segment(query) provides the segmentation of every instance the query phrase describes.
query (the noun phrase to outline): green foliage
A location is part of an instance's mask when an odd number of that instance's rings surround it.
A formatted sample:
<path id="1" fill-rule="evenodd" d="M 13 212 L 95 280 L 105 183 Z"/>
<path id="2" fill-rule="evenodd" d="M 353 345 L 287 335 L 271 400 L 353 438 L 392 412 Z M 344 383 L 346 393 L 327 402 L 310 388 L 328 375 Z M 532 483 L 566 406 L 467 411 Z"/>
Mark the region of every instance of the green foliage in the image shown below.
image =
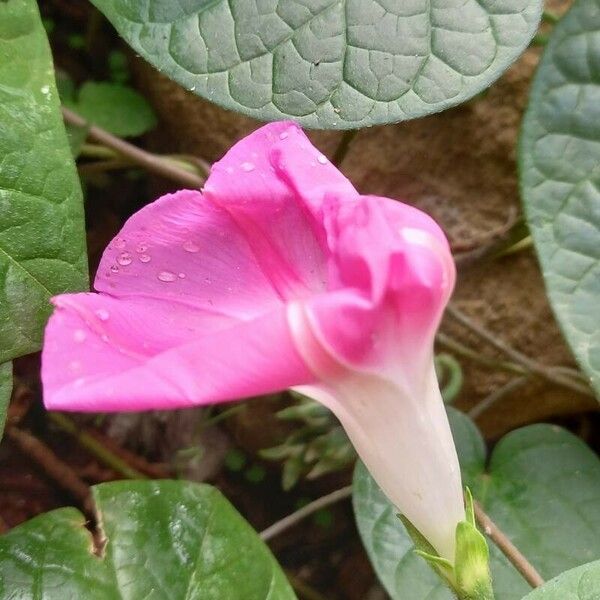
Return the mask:
<path id="1" fill-rule="evenodd" d="M 291 489 L 303 477 L 315 479 L 323 475 L 350 467 L 356 459 L 356 454 L 341 425 L 327 408 L 311 399 L 295 394 L 299 402 L 276 413 L 279 419 L 296 422 L 297 426 L 288 436 L 282 444 L 261 451 L 261 456 L 268 460 L 283 461 L 282 486 L 285 490 Z"/>
<path id="2" fill-rule="evenodd" d="M 234 0 L 197 0 L 185 3 L 168 0 L 92 0 L 132 47 L 160 71 L 192 91 L 220 105 L 266 121 L 291 117 L 307 127 L 346 129 L 404 120 L 437 112 L 471 98 L 496 80 L 527 46 L 537 28 L 543 3 L 539 0 L 415 0 L 411 2 L 389 2 L 382 0 L 305 0 L 301 2 Z"/>
<path id="3" fill-rule="evenodd" d="M 88 81 L 80 87 L 77 94 L 72 97 L 63 97 L 63 103 L 91 123 L 121 137 L 132 137 L 142 135 L 156 126 L 156 117 L 152 108 L 142 96 L 130 87 L 116 83 Z"/>
<path id="4" fill-rule="evenodd" d="M 143 482 L 122 481 L 95 486 L 93 494 L 106 543 L 100 556 L 94 555 L 92 538 L 85 526 L 85 518 L 73 508 L 60 509 L 38 517 L 0 537 L 0 598 L 42 598 L 49 600 L 72 598 L 91 600 L 112 600 L 116 598 L 178 598 L 190 600 L 293 600 L 295 596 L 271 553 L 248 524 L 216 489 L 209 486 L 177 481 Z"/>
<path id="5" fill-rule="evenodd" d="M 577 0 L 569 12 L 555 27 L 534 80 L 528 109 L 523 122 L 520 147 L 520 172 L 522 196 L 527 219 L 539 257 L 553 309 L 570 345 L 597 392 L 600 392 L 600 337 L 598 327 L 600 320 L 600 195 L 598 165 L 600 161 L 600 124 L 598 109 L 600 105 L 600 49 L 597 42 L 600 35 L 600 2 L 596 0 Z"/>
<path id="6" fill-rule="evenodd" d="M 13 384 L 12 377 L 13 370 L 12 367 L 12 362 L 8 362 L 0 365 L 0 440 L 2 439 L 2 435 L 6 419 L 6 415 L 8 406 L 11 396 Z"/>
<path id="7" fill-rule="evenodd" d="M 597 600 L 600 596 L 599 592 L 600 588 L 600 561 L 596 561 L 570 570 L 563 573 L 527 595 L 523 600 Z"/>
<path id="8" fill-rule="evenodd" d="M 87 266 L 81 190 L 62 121 L 48 43 L 35 0 L 7 0 L 0 3 L 0 221 L 0 287 L 2 298 L 0 305 L 0 363 L 40 348 L 42 330 L 51 309 L 48 299 L 54 294 L 87 288 Z"/>
<path id="9" fill-rule="evenodd" d="M 600 460 L 582 441 L 561 428 L 545 425 L 529 426 L 508 434 L 497 444 L 487 464 L 484 442 L 474 424 L 464 415 L 450 408 L 449 414 L 461 464 L 464 481 L 491 517 L 534 565 L 545 578 L 551 578 L 568 569 L 586 563 L 600 555 Z M 382 582 L 393 599 L 430 600 L 451 600 L 452 595 L 421 558 L 415 554 L 411 539 L 396 516 L 397 510 L 390 504 L 362 465 L 356 468 L 354 483 L 354 505 L 359 531 L 372 562 Z M 493 585 L 497 600 L 519 600 L 531 589 L 492 542 L 488 539 Z"/>

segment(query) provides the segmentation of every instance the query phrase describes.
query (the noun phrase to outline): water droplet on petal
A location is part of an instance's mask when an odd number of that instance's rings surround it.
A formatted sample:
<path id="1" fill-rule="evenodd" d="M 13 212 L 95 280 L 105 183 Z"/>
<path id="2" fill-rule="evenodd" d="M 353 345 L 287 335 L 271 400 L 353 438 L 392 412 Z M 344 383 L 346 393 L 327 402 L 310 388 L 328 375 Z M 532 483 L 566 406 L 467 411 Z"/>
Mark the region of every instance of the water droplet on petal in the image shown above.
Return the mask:
<path id="1" fill-rule="evenodd" d="M 279 137 L 281 140 L 285 140 L 288 136 L 288 132 L 286 131 L 279 133 Z"/>
<path id="2" fill-rule="evenodd" d="M 118 256 L 117 261 L 120 265 L 125 266 L 131 264 L 132 260 L 133 260 L 131 254 L 127 252 L 123 252 Z"/>
<path id="3" fill-rule="evenodd" d="M 74 333 L 73 337 L 75 341 L 79 343 L 83 342 L 86 338 L 86 334 L 84 330 L 78 329 L 74 331 Z"/>
<path id="4" fill-rule="evenodd" d="M 157 276 L 160 281 L 165 282 L 171 282 L 176 281 L 177 277 L 173 272 L 167 271 L 160 271 Z"/>
<path id="5" fill-rule="evenodd" d="M 99 309 L 95 311 L 96 316 L 102 321 L 106 321 L 110 318 L 110 313 L 105 309 Z"/>
<path id="6" fill-rule="evenodd" d="M 70 362 L 68 366 L 71 371 L 74 372 L 80 371 L 82 366 L 80 361 L 74 360 Z"/>
<path id="7" fill-rule="evenodd" d="M 110 267 L 110 271 L 115 274 L 119 272 L 119 267 L 117 265 L 113 265 Z"/>
<path id="8" fill-rule="evenodd" d="M 320 154 L 319 156 L 318 154 L 317 160 L 320 164 L 324 165 L 328 163 L 328 160 L 326 156 L 322 154 Z"/>
<path id="9" fill-rule="evenodd" d="M 246 172 L 250 172 L 254 170 L 255 169 L 255 165 L 253 163 L 249 162 L 245 162 L 241 164 L 241 169 Z"/>
<path id="10" fill-rule="evenodd" d="M 146 254 L 141 254 L 139 257 L 139 261 L 143 263 L 147 263 L 151 261 L 151 256 Z"/>
<path id="11" fill-rule="evenodd" d="M 116 238 L 114 244 L 117 249 L 124 249 L 126 246 L 126 240 L 122 238 Z"/>
<path id="12" fill-rule="evenodd" d="M 200 248 L 197 244 L 190 240 L 189 240 L 185 242 L 184 241 L 183 248 L 186 252 L 195 253 L 199 252 Z"/>
<path id="13" fill-rule="evenodd" d="M 183 272 L 179 272 L 178 275 L 178 276 L 180 279 L 184 279 L 186 276 L 187 275 Z"/>
<path id="14" fill-rule="evenodd" d="M 139 243 L 136 247 L 136 252 L 139 253 L 145 253 L 148 249 L 148 245 L 144 243 Z"/>

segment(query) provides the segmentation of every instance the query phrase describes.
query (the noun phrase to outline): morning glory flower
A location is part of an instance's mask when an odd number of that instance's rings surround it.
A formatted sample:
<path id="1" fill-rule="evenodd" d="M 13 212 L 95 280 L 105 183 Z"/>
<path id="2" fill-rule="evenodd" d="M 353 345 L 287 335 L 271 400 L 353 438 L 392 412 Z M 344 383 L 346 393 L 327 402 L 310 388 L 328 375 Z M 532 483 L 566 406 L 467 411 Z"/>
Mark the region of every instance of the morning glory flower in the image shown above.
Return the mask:
<path id="1" fill-rule="evenodd" d="M 47 326 L 43 354 L 44 399 L 48 409 L 80 411 L 130 411 L 201 406 L 294 388 L 322 402 L 338 416 L 357 452 L 387 496 L 444 558 L 454 561 L 455 527 L 464 517 L 459 465 L 434 370 L 433 338 L 454 285 L 455 271 L 447 240 L 434 220 L 414 207 L 386 198 L 361 195 L 292 122 L 269 123 L 236 144 L 213 168 L 202 192 L 186 190 L 162 197 L 133 215 L 103 254 L 95 281 L 96 293 L 65 294 L 54 298 L 55 311 Z"/>

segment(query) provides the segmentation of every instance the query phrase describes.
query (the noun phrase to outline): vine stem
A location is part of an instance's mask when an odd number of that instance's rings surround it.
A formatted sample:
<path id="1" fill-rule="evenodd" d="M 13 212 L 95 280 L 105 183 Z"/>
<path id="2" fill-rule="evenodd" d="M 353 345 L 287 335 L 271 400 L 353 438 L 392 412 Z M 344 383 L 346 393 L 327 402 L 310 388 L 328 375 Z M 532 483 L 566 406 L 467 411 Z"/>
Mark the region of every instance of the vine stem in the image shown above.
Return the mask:
<path id="1" fill-rule="evenodd" d="M 203 178 L 182 168 L 172 160 L 167 160 L 155 154 L 146 151 L 94 125 L 90 125 L 84 118 L 67 108 L 62 107 L 63 118 L 69 124 L 80 127 L 88 127 L 88 139 L 100 144 L 114 151 L 119 155 L 127 158 L 134 164 L 141 166 L 147 170 L 172 180 L 184 186 L 194 189 L 200 189 L 204 183 Z"/>
<path id="2" fill-rule="evenodd" d="M 487 343 L 510 358 L 512 360 L 521 365 L 528 371 L 552 382 L 587 396 L 595 397 L 589 386 L 577 382 L 574 378 L 567 375 L 563 369 L 558 370 L 539 363 L 526 355 L 515 349 L 477 323 L 457 308 L 453 304 L 449 304 L 446 310 L 447 314 L 459 323 L 474 333 Z"/>
<path id="3" fill-rule="evenodd" d="M 348 485 L 313 501 L 296 511 L 276 522 L 261 532 L 260 536 L 263 541 L 268 541 L 282 533 L 289 528 L 292 527 L 307 517 L 321 509 L 352 496 L 352 486 Z"/>
<path id="4" fill-rule="evenodd" d="M 482 529 L 531 586 L 535 588 L 544 584 L 544 580 L 536 569 L 488 515 L 477 501 L 474 501 L 474 510 L 477 521 Z M 260 536 L 263 541 L 269 541 L 317 511 L 352 496 L 352 485 L 339 489 L 316 500 L 276 522 L 261 532 Z"/>
<path id="5" fill-rule="evenodd" d="M 7 437 L 29 458 L 42 467 L 46 474 L 81 503 L 87 514 L 93 514 L 89 487 L 85 483 L 68 464 L 63 461 L 45 444 L 29 433 L 14 426 L 9 426 L 5 432 Z"/>
<path id="6" fill-rule="evenodd" d="M 484 532 L 494 543 L 525 579 L 533 588 L 539 587 L 544 584 L 544 580 L 535 568 L 512 542 L 500 529 L 488 515 L 477 501 L 474 501 L 474 509 L 476 520 L 482 528 Z"/>
<path id="7" fill-rule="evenodd" d="M 106 448 L 96 439 L 85 431 L 80 430 L 76 423 L 61 413 L 53 412 L 48 412 L 48 417 L 58 427 L 75 438 L 79 444 L 99 459 L 103 463 L 117 472 L 127 479 L 149 479 L 146 475 L 135 469 L 129 465 L 117 455 L 111 452 Z"/>
<path id="8" fill-rule="evenodd" d="M 343 133 L 339 143 L 335 151 L 334 155 L 332 159 L 332 163 L 339 168 L 344 159 L 348 153 L 349 149 L 359 130 L 347 130 L 343 132 Z"/>

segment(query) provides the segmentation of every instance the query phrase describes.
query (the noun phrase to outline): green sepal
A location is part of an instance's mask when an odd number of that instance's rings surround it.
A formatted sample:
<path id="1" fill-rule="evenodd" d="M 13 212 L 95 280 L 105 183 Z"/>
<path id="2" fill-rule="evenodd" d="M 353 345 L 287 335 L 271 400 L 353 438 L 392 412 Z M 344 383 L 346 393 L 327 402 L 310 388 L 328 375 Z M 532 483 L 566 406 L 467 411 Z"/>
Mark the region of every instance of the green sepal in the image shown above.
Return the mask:
<path id="1" fill-rule="evenodd" d="M 465 520 L 458 523 L 455 534 L 456 540 L 455 560 L 454 564 L 438 555 L 435 549 L 428 541 L 414 526 L 411 522 L 402 515 L 398 515 L 415 545 L 415 553 L 422 557 L 431 567 L 447 584 L 456 595 L 459 600 L 494 600 L 494 596 L 489 567 L 489 551 L 485 537 L 477 528 L 475 516 L 473 499 L 470 490 L 466 487 L 465 494 Z"/>
<path id="2" fill-rule="evenodd" d="M 448 585 L 452 590 L 456 589 L 456 584 L 454 576 L 454 569 L 451 562 L 439 556 L 434 548 L 429 542 L 409 520 L 401 514 L 396 515 L 401 521 L 409 534 L 415 545 L 415 553 L 422 557 L 441 578 L 445 580 Z"/>
<path id="3" fill-rule="evenodd" d="M 473 500 L 470 490 L 466 487 L 465 494 L 465 504 L 466 520 L 459 523 L 456 529 L 456 543 L 454 575 L 460 600 L 493 600 L 494 596 L 491 581 L 489 566 L 489 551 L 485 537 L 476 527 Z"/>

